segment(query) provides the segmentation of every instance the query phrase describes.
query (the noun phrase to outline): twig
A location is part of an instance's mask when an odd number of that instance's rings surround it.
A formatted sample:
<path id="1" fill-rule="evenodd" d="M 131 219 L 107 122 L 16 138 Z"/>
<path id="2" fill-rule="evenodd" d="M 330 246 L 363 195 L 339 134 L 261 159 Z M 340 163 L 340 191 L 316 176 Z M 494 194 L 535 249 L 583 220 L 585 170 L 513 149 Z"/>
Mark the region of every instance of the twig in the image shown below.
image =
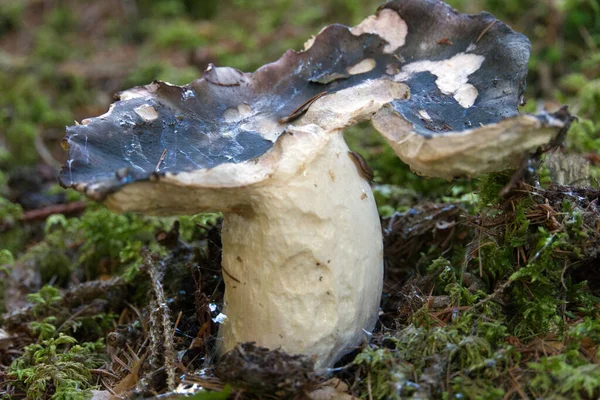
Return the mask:
<path id="1" fill-rule="evenodd" d="M 89 369 L 90 373 L 102 375 L 118 380 L 120 379 L 120 377 L 106 370 L 100 369 Z"/>
<path id="2" fill-rule="evenodd" d="M 514 376 L 511 370 L 509 368 L 508 373 L 511 379 L 515 385 L 517 391 L 523 400 L 524 399 L 529 400 L 529 398 L 522 388 L 518 381 L 517 380 Z"/>
<path id="3" fill-rule="evenodd" d="M 487 26 L 480 34 L 477 39 L 475 43 L 478 43 L 482 38 L 492 27 L 497 21 L 498 20 L 495 20 Z"/>
<path id="4" fill-rule="evenodd" d="M 66 325 L 68 323 L 72 321 L 81 315 L 90 308 L 93 304 L 94 303 L 90 303 L 81 308 L 80 310 L 73 314 L 69 316 L 69 318 L 62 323 L 55 332 L 61 332 L 62 330 Z"/>
<path id="5" fill-rule="evenodd" d="M 221 268 L 224 273 L 233 280 L 238 283 L 242 283 L 241 282 L 240 280 L 236 278 L 223 267 Z"/>
<path id="6" fill-rule="evenodd" d="M 180 311 L 176 320 L 173 330 L 173 335 L 174 337 L 177 330 L 177 329 L 182 317 L 183 311 Z"/>
<path id="7" fill-rule="evenodd" d="M 493 300 L 497 297 L 508 288 L 513 281 L 509 279 L 497 288 L 494 291 L 494 292 L 484 298 L 484 299 L 470 307 L 467 311 L 472 311 L 475 309 L 479 308 L 485 304 Z"/>
<path id="8" fill-rule="evenodd" d="M 307 112 L 308 108 L 317 100 L 328 93 L 328 92 L 324 91 L 310 98 L 297 108 L 293 111 L 286 117 L 284 117 L 279 120 L 279 124 L 289 123 L 295 120 Z"/>
<path id="9" fill-rule="evenodd" d="M 83 211 L 87 208 L 87 203 L 82 201 L 70 202 L 72 203 L 60 204 L 52 205 L 37 209 L 24 212 L 20 220 L 26 222 L 38 220 L 45 220 L 48 216 L 56 214 L 63 214 L 68 215 L 75 214 L 79 213 Z"/>
<path id="10" fill-rule="evenodd" d="M 155 168 L 155 172 L 159 172 L 160 167 L 165 158 L 167 153 L 167 149 L 165 148 L 162 153 Z"/>
<path id="11" fill-rule="evenodd" d="M 164 360 L 164 365 L 167 375 L 167 385 L 169 390 L 174 390 L 176 386 L 176 373 L 174 359 L 175 361 L 175 350 L 173 344 L 173 329 L 171 326 L 170 311 L 168 307 L 162 284 L 162 275 L 158 270 L 156 263 L 152 259 L 152 257 L 149 251 L 143 251 L 143 257 L 146 271 L 149 275 L 154 293 L 155 300 L 150 303 L 155 305 L 155 311 L 160 311 L 158 324 L 162 331 L 162 336 Z"/>

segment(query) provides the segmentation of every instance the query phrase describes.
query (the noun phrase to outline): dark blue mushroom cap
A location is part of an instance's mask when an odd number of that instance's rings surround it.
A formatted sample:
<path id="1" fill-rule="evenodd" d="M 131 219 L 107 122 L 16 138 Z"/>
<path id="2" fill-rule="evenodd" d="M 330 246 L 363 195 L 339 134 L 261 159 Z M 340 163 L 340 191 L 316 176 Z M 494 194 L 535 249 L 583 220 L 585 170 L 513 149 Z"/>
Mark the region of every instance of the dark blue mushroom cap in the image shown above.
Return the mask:
<path id="1" fill-rule="evenodd" d="M 384 4 L 377 13 L 353 29 L 339 24 L 326 27 L 300 52 L 288 51 L 276 62 L 263 66 L 253 73 L 244 73 L 232 68 L 210 66 L 203 77 L 185 86 L 178 86 L 157 82 L 123 92 L 107 113 L 67 128 L 65 143 L 68 150 L 68 160 L 60 174 L 60 183 L 66 187 L 73 187 L 96 199 L 101 199 L 128 183 L 158 179 L 165 175 L 212 168 L 225 163 L 243 163 L 261 157 L 270 150 L 289 124 L 301 123 L 303 114 L 315 99 L 332 95 L 342 90 L 383 80 L 408 85 L 410 92 L 390 101 L 388 107 L 411 125 L 413 132 L 426 138 L 450 135 L 517 116 L 519 103 L 523 95 L 530 47 L 528 39 L 487 13 L 464 16 L 439 0 L 397 0 Z"/>

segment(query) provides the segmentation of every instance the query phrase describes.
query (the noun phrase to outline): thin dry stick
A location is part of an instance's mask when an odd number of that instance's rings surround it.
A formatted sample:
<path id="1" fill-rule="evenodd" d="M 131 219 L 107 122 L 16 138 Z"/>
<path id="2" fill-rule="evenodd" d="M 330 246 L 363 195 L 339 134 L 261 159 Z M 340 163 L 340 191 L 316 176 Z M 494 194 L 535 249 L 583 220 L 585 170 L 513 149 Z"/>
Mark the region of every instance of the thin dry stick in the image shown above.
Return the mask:
<path id="1" fill-rule="evenodd" d="M 157 164 L 155 168 L 155 172 L 158 172 L 162 163 L 163 162 L 165 158 L 167 153 L 167 149 L 165 148 L 162 153 Z"/>
<path id="2" fill-rule="evenodd" d="M 103 384 L 105 389 L 113 396 L 117 397 L 115 398 L 120 398 L 117 394 L 111 387 L 113 385 L 108 384 L 105 379 L 101 379 L 102 383 Z"/>
<path id="3" fill-rule="evenodd" d="M 177 329 L 182 317 L 183 311 L 180 311 L 176 320 L 173 331 L 173 335 L 174 337 L 177 330 Z"/>
<path id="4" fill-rule="evenodd" d="M 517 391 L 521 397 L 522 399 L 529 400 L 529 398 L 522 388 L 521 386 L 513 374 L 511 370 L 508 370 L 508 373 L 515 386 Z"/>
<path id="5" fill-rule="evenodd" d="M 84 211 L 87 207 L 87 203 L 81 201 L 71 202 L 71 203 L 51 205 L 36 209 L 24 212 L 20 220 L 26 222 L 45 219 L 49 216 L 55 214 L 65 214 L 70 215 L 80 213 Z"/>
<path id="6" fill-rule="evenodd" d="M 501 285 L 492 293 L 485 298 L 479 302 L 470 307 L 467 311 L 472 311 L 475 309 L 479 308 L 485 304 L 493 300 L 497 297 L 508 288 L 513 281 L 512 280 L 508 280 Z"/>
<path id="7" fill-rule="evenodd" d="M 291 122 L 303 115 L 314 102 L 323 96 L 328 92 L 324 91 L 310 98 L 297 108 L 291 112 L 289 116 L 281 118 L 278 122 L 282 124 Z"/>
<path id="8" fill-rule="evenodd" d="M 100 369 L 89 369 L 90 373 L 94 374 L 103 375 L 110 377 L 116 380 L 120 380 L 119 376 L 116 375 L 106 370 Z"/>
<path id="9" fill-rule="evenodd" d="M 161 281 L 162 279 L 161 273 L 158 270 L 156 263 L 153 262 L 149 253 L 145 251 L 144 259 L 151 282 L 155 297 L 156 311 L 160 311 L 159 322 L 162 329 L 164 356 L 164 364 L 167 375 L 167 385 L 169 390 L 174 390 L 176 386 L 176 373 L 174 361 L 175 359 L 175 351 L 172 338 L 173 329 L 171 326 L 170 311 L 168 307 Z"/>
<path id="10" fill-rule="evenodd" d="M 498 20 L 495 20 L 491 23 L 481 32 L 476 41 L 477 44 L 482 38 L 492 27 L 497 21 Z"/>
<path id="11" fill-rule="evenodd" d="M 240 280 L 236 278 L 230 273 L 222 266 L 222 270 L 227 276 L 233 280 L 238 283 L 242 283 L 241 282 Z"/>
<path id="12" fill-rule="evenodd" d="M 62 330 L 67 324 L 86 312 L 89 308 L 93 306 L 93 304 L 88 304 L 80 309 L 80 310 L 73 314 L 66 320 L 61 324 L 57 330 L 57 332 L 62 332 Z"/>

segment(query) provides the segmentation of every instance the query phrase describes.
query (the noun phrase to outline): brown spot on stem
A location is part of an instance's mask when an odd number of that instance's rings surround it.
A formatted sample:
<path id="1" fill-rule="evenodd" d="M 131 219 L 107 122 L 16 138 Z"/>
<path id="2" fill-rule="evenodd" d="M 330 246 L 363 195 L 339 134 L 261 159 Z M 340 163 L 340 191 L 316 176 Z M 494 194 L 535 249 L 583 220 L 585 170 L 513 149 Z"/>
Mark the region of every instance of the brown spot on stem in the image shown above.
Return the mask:
<path id="1" fill-rule="evenodd" d="M 330 177 L 333 183 L 335 180 L 335 175 L 333 171 L 331 170 L 328 171 Z"/>

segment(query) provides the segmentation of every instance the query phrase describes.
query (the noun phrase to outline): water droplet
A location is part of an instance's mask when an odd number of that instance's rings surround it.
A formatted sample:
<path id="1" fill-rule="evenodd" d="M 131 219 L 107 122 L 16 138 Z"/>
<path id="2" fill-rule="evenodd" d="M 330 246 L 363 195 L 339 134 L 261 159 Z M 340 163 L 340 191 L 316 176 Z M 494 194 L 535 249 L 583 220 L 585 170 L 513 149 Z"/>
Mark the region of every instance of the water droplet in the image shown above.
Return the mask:
<path id="1" fill-rule="evenodd" d="M 195 93 L 190 89 L 187 89 L 183 94 L 183 99 L 186 100 L 190 99 L 195 97 Z"/>
<path id="2" fill-rule="evenodd" d="M 212 318 L 212 321 L 216 323 L 222 324 L 228 317 L 224 314 L 223 313 L 219 313 L 215 318 Z"/>

